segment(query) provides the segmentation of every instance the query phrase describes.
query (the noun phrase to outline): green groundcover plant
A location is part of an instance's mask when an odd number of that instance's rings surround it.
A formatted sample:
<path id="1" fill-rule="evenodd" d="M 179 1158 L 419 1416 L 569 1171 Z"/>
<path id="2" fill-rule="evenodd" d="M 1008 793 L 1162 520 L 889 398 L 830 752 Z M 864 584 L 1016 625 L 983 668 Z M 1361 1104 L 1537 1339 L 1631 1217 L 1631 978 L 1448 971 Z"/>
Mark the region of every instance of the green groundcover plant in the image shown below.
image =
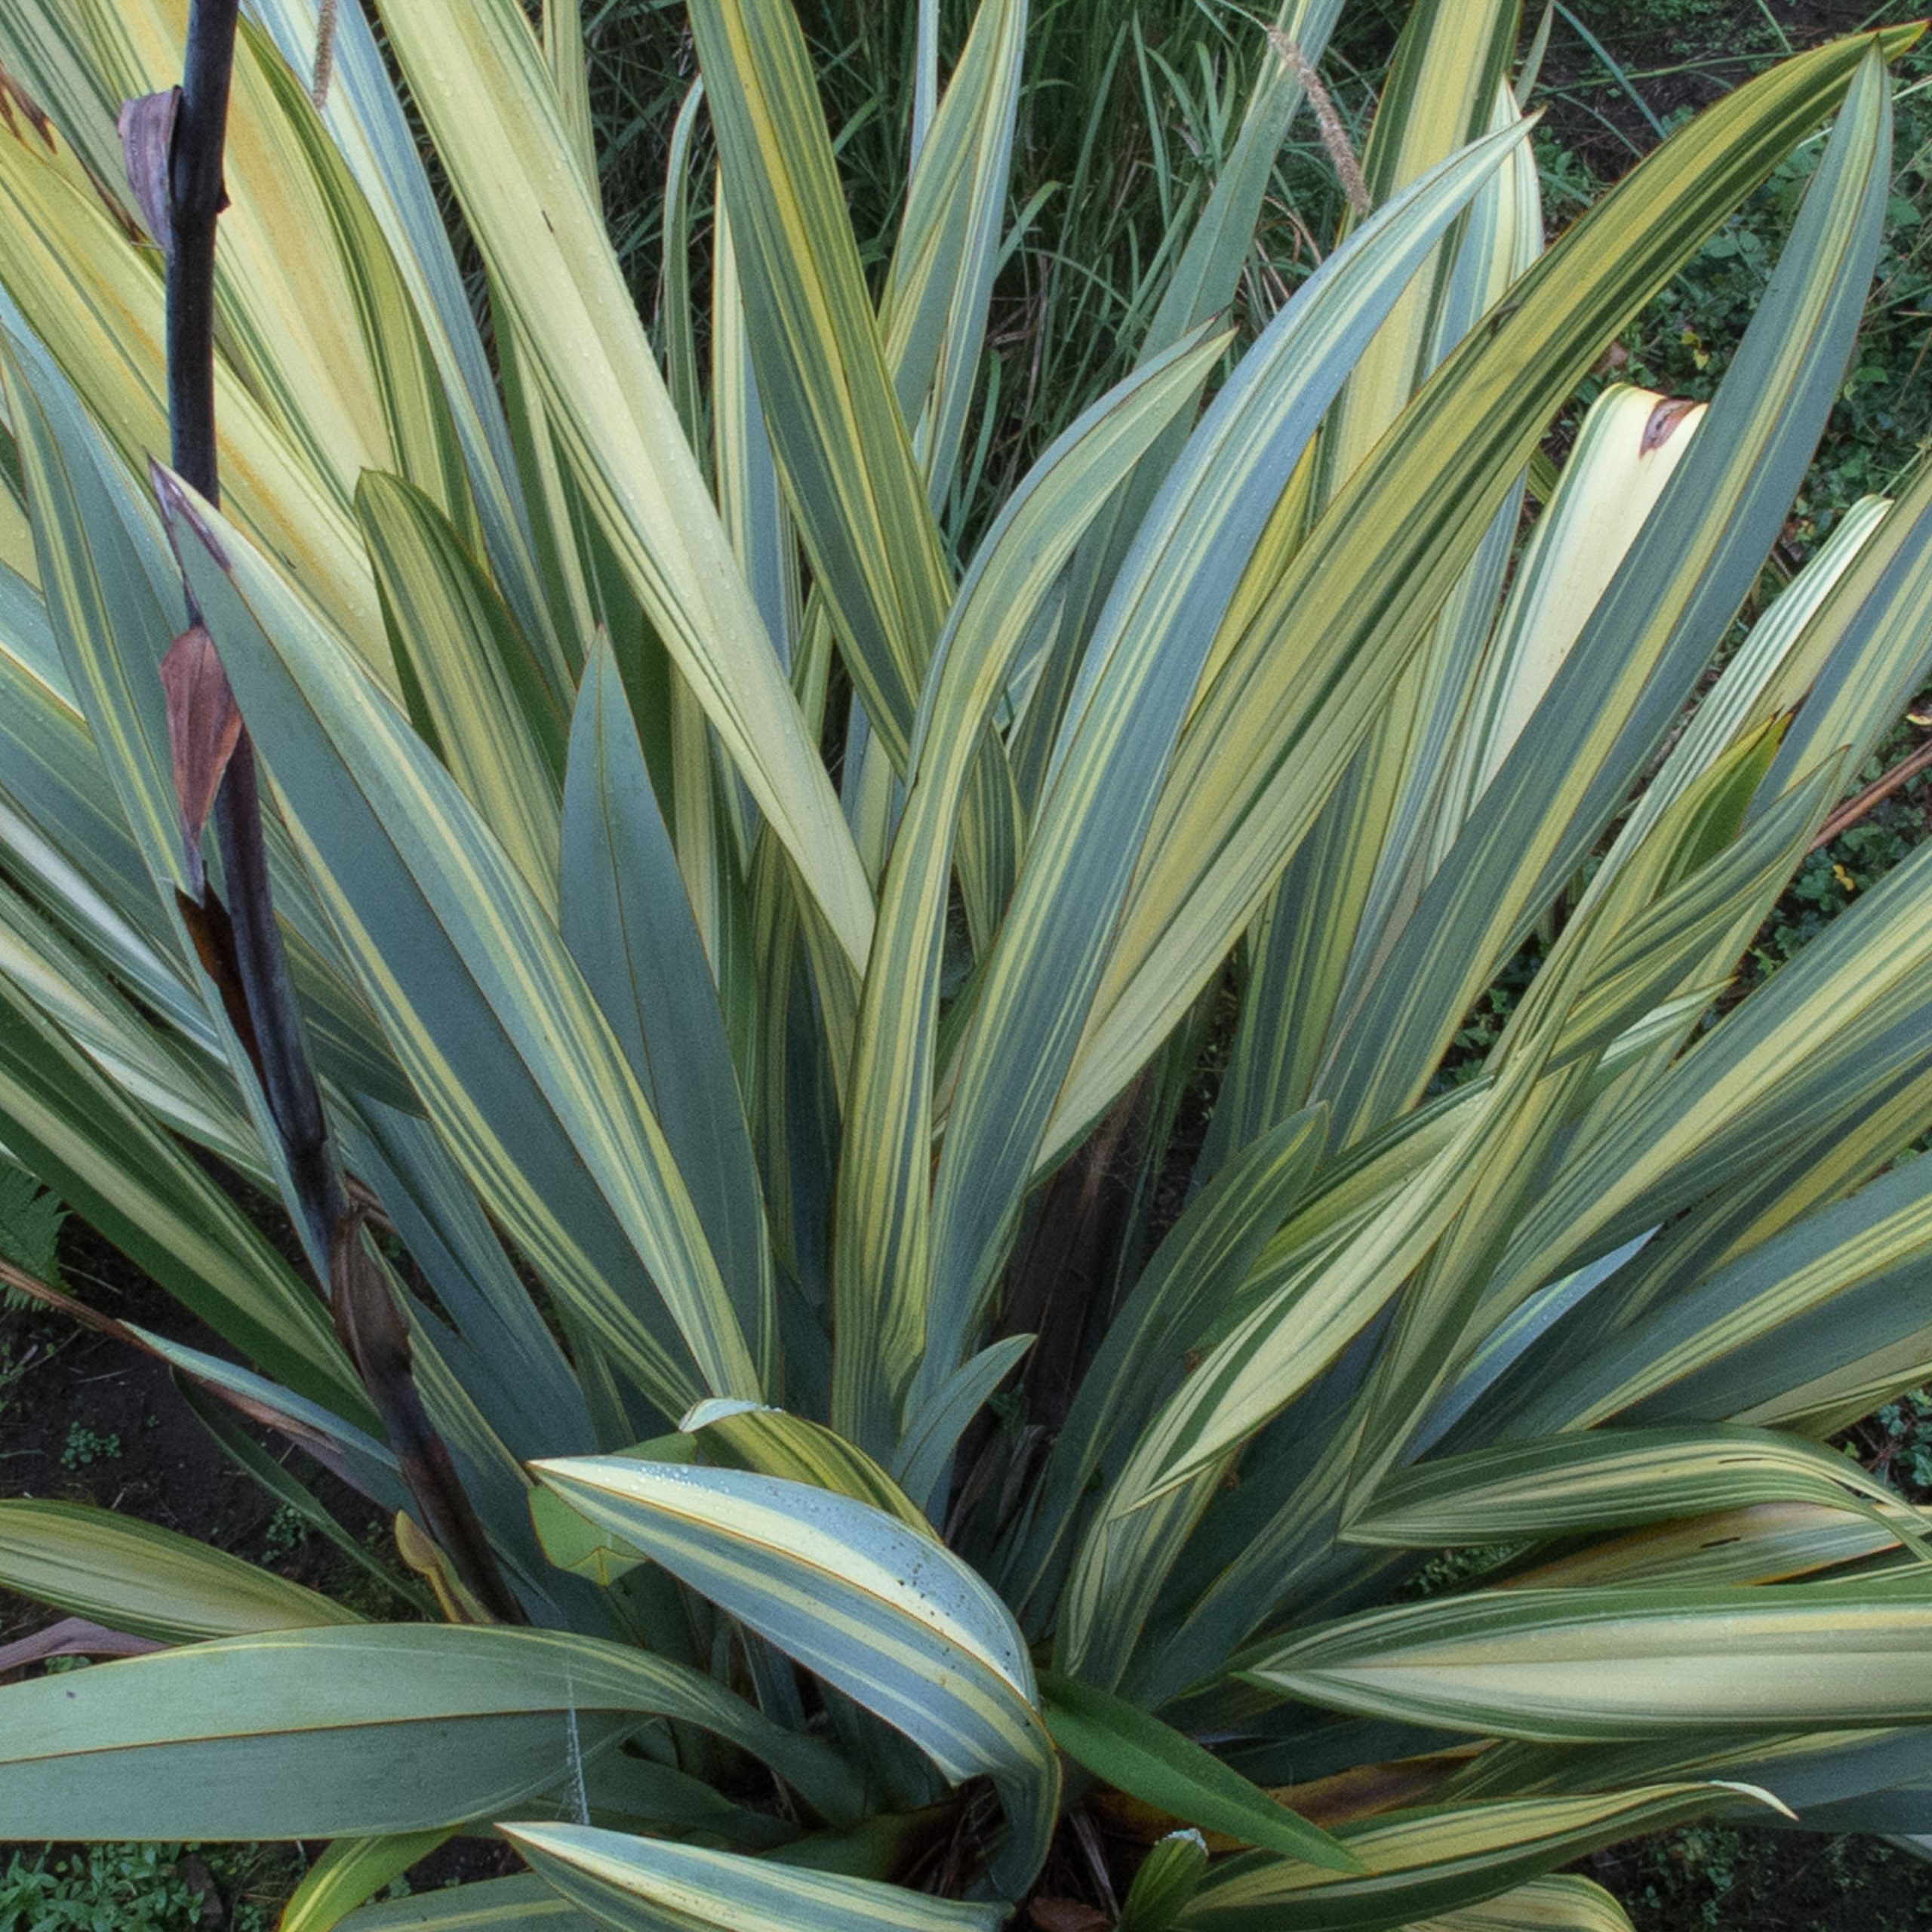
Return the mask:
<path id="1" fill-rule="evenodd" d="M 889 260 L 869 281 L 790 0 L 691 0 L 700 77 L 673 145 L 660 342 L 641 323 L 605 230 L 572 0 L 390 0 L 255 2 L 235 55 L 214 318 L 221 506 L 171 469 L 163 283 L 184 243 L 167 156 L 187 9 L 177 0 L 8 0 L 0 152 L 0 1143 L 223 1339 L 220 1355 L 123 1324 L 10 1265 L 5 1279 L 166 1358 L 207 1425 L 285 1505 L 363 1552 L 232 1417 L 267 1425 L 394 1514 L 403 1558 L 391 1623 L 158 1527 L 74 1503 L 0 1501 L 0 1581 L 75 1618 L 59 1641 L 118 1658 L 0 1689 L 0 1835 L 18 1841 L 326 1840 L 285 1926 L 991 1929 L 1026 1900 L 1037 1923 L 1159 1929 L 1617 1927 L 1617 1906 L 1564 1865 L 1619 1838 L 1701 1814 L 1932 1832 L 1932 1558 L 1923 1518 L 1828 1439 L 1932 1373 L 1932 1161 L 1895 1162 L 1932 1122 L 1932 854 L 1921 848 L 1741 1000 L 1730 976 L 1847 785 L 1924 681 L 1932 648 L 1932 479 L 1855 506 L 1774 597 L 1758 582 L 1850 361 L 1886 211 L 1894 29 L 1777 65 L 1685 125 L 1546 248 L 1514 4 L 1423 0 L 1408 21 L 1324 259 L 1238 348 L 1229 329 L 1277 152 L 1315 75 L 1339 0 L 1291 0 L 1265 32 L 1223 168 L 1173 236 L 1133 361 L 989 510 L 958 483 L 971 454 L 1027 28 L 1025 0 L 983 0 L 957 49 L 923 8 L 903 202 Z M 1757 309 L 1707 406 L 1612 385 L 1555 477 L 1539 445 L 1621 328 L 1792 152 L 1820 154 Z M 453 1833 L 506 1838 L 528 1871 L 383 1904 L 365 1902 Z M 1480 1067 L 1441 1078 L 1469 1012 L 1506 973 L 1521 988 Z M 224 1167 L 287 1204 L 299 1258 L 273 1247 L 212 1176 Z M 716 205 L 703 315 L 687 270 L 698 200 Z M 473 308 L 440 194 L 483 274 Z"/>

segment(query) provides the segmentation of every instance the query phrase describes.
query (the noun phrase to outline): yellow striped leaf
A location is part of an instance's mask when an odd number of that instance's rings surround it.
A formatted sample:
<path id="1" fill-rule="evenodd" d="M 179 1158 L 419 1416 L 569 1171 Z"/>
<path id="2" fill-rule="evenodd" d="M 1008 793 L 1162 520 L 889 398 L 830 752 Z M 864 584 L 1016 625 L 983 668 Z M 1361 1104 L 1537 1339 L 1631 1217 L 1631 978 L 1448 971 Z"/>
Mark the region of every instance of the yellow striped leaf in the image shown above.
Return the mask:
<path id="1" fill-rule="evenodd" d="M 382 19 L 515 330 L 517 345 L 590 511 L 636 595 L 856 971 L 866 958 L 872 918 L 870 891 L 829 785 L 660 376 L 593 199 L 576 163 L 540 49 L 515 0 L 485 0 L 467 8 L 386 5 Z"/>
<path id="2" fill-rule="evenodd" d="M 686 1932 L 998 1932 L 1010 1909 L 1004 1903 L 964 1903 L 867 1879 L 580 1825 L 506 1825 L 503 1833 L 561 1897 L 618 1932 L 657 1932 L 669 1923 Z"/>
<path id="3" fill-rule="evenodd" d="M 0 1581 L 12 1591 L 115 1629 L 171 1643 L 361 1622 L 357 1613 L 275 1573 L 137 1518 L 85 1505 L 42 1500 L 0 1500 Z"/>
<path id="4" fill-rule="evenodd" d="M 1520 1590 L 1485 1592 L 1369 1612 L 1295 1636 L 1251 1658 L 1247 1676 L 1271 1691 L 1327 1706 L 1488 1735 L 1573 1743 L 1668 1736 L 1674 1732 L 1845 1729 L 1932 1719 L 1932 1609 L 1921 1589 L 1906 1595 L 1854 1583 L 1840 1589 L 1785 1584 L 1749 1590 Z"/>
<path id="5" fill-rule="evenodd" d="M 975 1574 L 941 1545 L 869 1504 L 798 1483 L 735 1470 L 680 1467 L 607 1457 L 540 1461 L 532 1470 L 584 1515 L 617 1534 L 832 1685 L 912 1739 L 952 1780 L 987 1775 L 1002 1795 L 1009 1830 L 992 1864 L 995 1885 L 1018 1889 L 1036 1872 L 1056 1815 L 1058 1764 L 1035 1707 L 1037 1690 L 1026 1647 L 1004 1604 Z"/>
<path id="6" fill-rule="evenodd" d="M 237 698 L 289 811 L 306 869 L 352 954 L 395 1051 L 454 1153 L 482 1195 L 660 1406 L 676 1411 L 703 1392 L 757 1395 L 758 1373 L 689 1195 L 623 1052 L 555 930 L 504 851 L 391 703 L 309 617 L 272 572 L 215 513 L 189 506 L 184 494 L 174 499 L 177 537 L 198 602 L 229 667 Z M 624 1290 L 648 1269 L 655 1296 Z"/>

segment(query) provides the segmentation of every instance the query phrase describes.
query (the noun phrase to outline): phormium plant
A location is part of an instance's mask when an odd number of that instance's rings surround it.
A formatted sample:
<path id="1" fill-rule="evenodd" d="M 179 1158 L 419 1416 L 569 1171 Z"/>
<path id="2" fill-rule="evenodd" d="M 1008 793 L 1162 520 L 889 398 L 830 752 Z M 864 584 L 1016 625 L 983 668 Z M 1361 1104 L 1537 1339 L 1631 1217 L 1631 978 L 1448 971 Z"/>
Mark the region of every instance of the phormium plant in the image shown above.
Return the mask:
<path id="1" fill-rule="evenodd" d="M 1620 1925 L 1614 1903 L 1560 1866 L 1623 1835 L 1703 1813 L 1932 1829 L 1932 1573 L 1919 1515 L 1825 1441 L 1932 1365 L 1932 1161 L 1888 1165 L 1932 1121 L 1932 854 L 1912 857 L 1741 1001 L 1730 976 L 1837 799 L 1927 670 L 1932 483 L 1852 508 L 1797 578 L 1736 635 L 1849 361 L 1885 208 L 1893 32 L 1829 45 L 1769 70 L 1685 126 L 1545 251 L 1511 0 L 1420 0 L 1396 54 L 1343 233 L 1243 348 L 1226 328 L 1270 174 L 1338 0 L 1287 0 L 1218 180 L 1174 241 L 1131 374 L 1085 407 L 989 518 L 958 488 L 1004 234 L 1026 0 L 983 0 L 941 91 L 937 8 L 924 8 L 909 180 L 891 262 L 869 285 L 789 0 L 691 0 L 701 78 L 674 147 L 662 343 L 648 339 L 604 230 L 571 0 L 380 0 L 380 29 L 345 3 L 321 64 L 313 0 L 251 0 L 227 70 L 178 0 L 5 0 L 0 171 L 0 1143 L 224 1338 L 236 1360 L 115 1324 L 11 1265 L 4 1278 L 165 1357 L 244 1465 L 293 1487 L 228 1413 L 269 1423 L 395 1512 L 420 1620 L 385 1623 L 156 1527 L 67 1503 L 0 1502 L 0 1580 L 78 1618 L 46 1644 L 119 1658 L 0 1690 L 0 1835 L 17 1840 L 330 1838 L 286 1925 L 990 1928 L 1030 1898 L 1038 1921 L 1158 1930 Z M 1707 409 L 1613 387 L 1524 525 L 1532 457 L 1617 332 L 1792 149 L 1830 131 L 1764 297 Z M 365 1900 L 451 1833 L 500 1833 L 531 1870 L 386 1906 Z M 718 156 L 708 315 L 684 295 L 699 115 Z M 281 1195 L 306 1259 L 285 1260 L 189 1149 Z M 1503 976 L 1521 989 L 1474 1077 L 1437 1079 L 1466 1016 Z M 486 271 L 486 331 L 459 277 L 412 111 Z"/>

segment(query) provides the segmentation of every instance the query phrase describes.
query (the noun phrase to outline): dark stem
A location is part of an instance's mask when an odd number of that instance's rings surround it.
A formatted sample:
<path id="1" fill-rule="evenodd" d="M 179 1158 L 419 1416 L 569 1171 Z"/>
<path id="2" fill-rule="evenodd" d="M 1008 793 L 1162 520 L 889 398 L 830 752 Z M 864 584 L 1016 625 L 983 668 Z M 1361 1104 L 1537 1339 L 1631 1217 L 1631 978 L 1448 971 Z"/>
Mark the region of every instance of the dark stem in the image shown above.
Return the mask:
<path id="1" fill-rule="evenodd" d="M 402 1474 L 427 1531 L 486 1614 L 507 1622 L 524 1621 L 444 1445 L 428 1420 L 411 1371 L 407 1327 L 361 1249 L 360 1219 L 351 1216 L 292 988 L 272 899 L 256 758 L 245 727 L 229 760 L 212 810 L 228 897 L 227 934 L 208 928 L 225 949 L 252 1029 L 252 1051 L 312 1252 L 324 1257 L 324 1284 L 345 1341 L 390 1435 Z M 223 165 L 240 0 L 191 0 L 183 84 L 169 151 L 168 183 L 171 235 L 167 271 L 167 351 L 171 463 L 175 472 L 211 504 L 220 501 L 215 402 L 214 322 L 217 226 L 226 199 Z"/>
<path id="2" fill-rule="evenodd" d="M 219 217 L 226 202 L 223 161 L 239 0 L 195 0 L 190 12 L 183 85 L 169 158 L 171 239 L 167 290 L 168 371 L 172 464 L 177 472 L 211 503 L 220 503 L 214 335 L 216 253 Z M 253 746 L 245 728 L 217 796 L 213 815 L 224 872 L 236 968 L 252 1018 L 263 1086 L 288 1161 L 312 1253 L 328 1256 L 346 1202 L 314 1075 L 306 1049 L 273 911 Z"/>
<path id="3" fill-rule="evenodd" d="M 245 728 L 217 794 L 213 817 L 223 868 L 236 963 L 256 1026 L 260 1075 L 312 1244 L 325 1254 L 347 1204 L 312 1064 L 306 1051 L 273 908 L 258 790 L 257 763 Z"/>
<path id="4" fill-rule="evenodd" d="M 169 168 L 171 244 L 167 273 L 168 380 L 172 467 L 212 504 L 220 501 L 216 433 L 214 348 L 214 281 L 217 222 L 226 200 L 223 158 L 240 0 L 193 0 L 189 24 L 182 92 L 174 127 Z"/>

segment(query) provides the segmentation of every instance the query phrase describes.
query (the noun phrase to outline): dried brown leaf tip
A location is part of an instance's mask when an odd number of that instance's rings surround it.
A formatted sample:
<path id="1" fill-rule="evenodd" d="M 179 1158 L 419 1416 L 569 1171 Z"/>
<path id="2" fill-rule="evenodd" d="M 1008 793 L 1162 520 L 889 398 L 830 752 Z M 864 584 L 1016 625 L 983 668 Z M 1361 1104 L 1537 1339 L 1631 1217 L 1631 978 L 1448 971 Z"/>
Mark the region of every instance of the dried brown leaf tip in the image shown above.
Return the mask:
<path id="1" fill-rule="evenodd" d="M 188 485 L 165 466 L 150 457 L 149 465 L 150 483 L 166 525 L 171 545 L 180 562 L 177 526 L 184 524 L 203 549 L 225 573 L 232 569 L 229 557 Z"/>
<path id="2" fill-rule="evenodd" d="M 1684 398 L 1667 398 L 1657 404 L 1647 420 L 1641 444 L 1641 453 L 1647 454 L 1667 442 L 1680 423 L 1700 406 L 1693 401 Z"/>
<path id="3" fill-rule="evenodd" d="M 199 844 L 223 775 L 240 737 L 243 723 L 213 641 L 203 626 L 196 623 L 177 637 L 161 663 L 174 782 L 180 813 L 186 860 L 194 895 L 201 897 L 205 878 Z"/>
<path id="4" fill-rule="evenodd" d="M 165 256 L 172 249 L 169 166 L 173 132 L 181 97 L 180 88 L 174 87 L 123 103 L 117 122 L 128 179 L 149 234 Z"/>
<path id="5" fill-rule="evenodd" d="M 16 139 L 21 137 L 20 121 L 23 118 L 51 152 L 58 146 L 50 118 L 11 72 L 0 66 L 0 118 Z"/>

